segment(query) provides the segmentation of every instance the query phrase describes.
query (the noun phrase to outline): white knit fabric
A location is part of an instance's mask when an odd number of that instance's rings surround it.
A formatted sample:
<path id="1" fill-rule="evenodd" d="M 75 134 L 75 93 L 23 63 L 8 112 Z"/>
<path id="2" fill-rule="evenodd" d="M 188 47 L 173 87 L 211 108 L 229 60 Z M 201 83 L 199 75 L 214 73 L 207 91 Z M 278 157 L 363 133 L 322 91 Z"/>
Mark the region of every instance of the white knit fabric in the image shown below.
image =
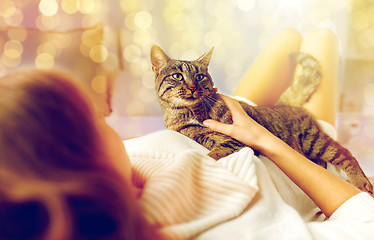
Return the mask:
<path id="1" fill-rule="evenodd" d="M 338 209 L 328 221 L 322 221 L 324 218 L 311 200 L 299 189 L 268 159 L 264 157 L 259 158 L 254 155 L 252 149 L 246 148 L 223 159 L 216 161 L 206 156 L 208 150 L 187 137 L 173 131 L 163 130 L 149 135 L 125 141 L 125 146 L 133 166 L 133 178 L 134 184 L 144 188 L 139 200 L 149 221 L 161 227 L 160 231 L 174 239 L 337 239 L 374 239 L 374 200 L 365 193 L 359 194 L 349 200 Z"/>
<path id="2" fill-rule="evenodd" d="M 133 146 L 146 146 L 150 142 L 139 144 L 138 142 L 141 138 L 126 142 L 126 147 L 132 162 L 133 170 L 133 181 L 136 186 L 143 187 L 143 192 L 140 201 L 146 213 L 146 216 L 151 223 L 163 225 L 162 232 L 175 239 L 182 239 L 189 238 L 218 224 L 238 216 L 250 202 L 258 190 L 254 165 L 250 161 L 254 152 L 248 148 L 243 149 L 236 154 L 222 159 L 218 162 L 196 149 L 191 149 L 177 145 L 186 141 L 185 137 L 174 132 L 166 131 L 149 136 L 151 142 L 157 138 L 158 142 L 166 137 L 176 144 L 172 149 L 164 149 L 160 148 L 135 151 Z"/>
<path id="3" fill-rule="evenodd" d="M 197 234 L 221 222 L 237 217 L 250 202 L 257 191 L 257 181 L 254 173 L 253 164 L 240 164 L 247 168 L 242 170 L 244 174 L 237 176 L 223 167 L 212 159 L 195 151 L 187 150 L 178 154 L 162 155 L 157 162 L 149 160 L 148 156 L 132 156 L 133 162 L 135 181 L 136 185 L 144 185 L 144 191 L 140 201 L 144 208 L 147 217 L 150 222 L 164 226 L 162 231 L 174 238 L 188 238 Z M 234 166 L 236 161 L 242 161 L 247 159 L 250 151 L 246 149 L 237 154 L 237 157 L 230 157 L 230 161 Z"/>

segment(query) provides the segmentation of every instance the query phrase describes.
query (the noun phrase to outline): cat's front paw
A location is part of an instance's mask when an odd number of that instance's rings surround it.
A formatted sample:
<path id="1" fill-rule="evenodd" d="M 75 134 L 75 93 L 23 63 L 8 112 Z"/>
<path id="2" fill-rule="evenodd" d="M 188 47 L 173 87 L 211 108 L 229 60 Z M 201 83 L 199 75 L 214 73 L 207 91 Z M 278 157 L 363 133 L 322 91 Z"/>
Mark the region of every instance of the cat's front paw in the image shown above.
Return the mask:
<path id="1" fill-rule="evenodd" d="M 221 158 L 225 157 L 232 153 L 232 151 L 228 149 L 221 148 L 219 149 L 212 149 L 212 151 L 208 153 L 208 156 L 212 157 L 213 159 L 218 160 Z"/>
<path id="2" fill-rule="evenodd" d="M 373 196 L 373 187 L 369 180 L 364 176 L 356 176 L 354 177 L 349 179 L 349 182 L 356 186 L 358 188 L 362 191 L 363 191 L 367 192 Z"/>

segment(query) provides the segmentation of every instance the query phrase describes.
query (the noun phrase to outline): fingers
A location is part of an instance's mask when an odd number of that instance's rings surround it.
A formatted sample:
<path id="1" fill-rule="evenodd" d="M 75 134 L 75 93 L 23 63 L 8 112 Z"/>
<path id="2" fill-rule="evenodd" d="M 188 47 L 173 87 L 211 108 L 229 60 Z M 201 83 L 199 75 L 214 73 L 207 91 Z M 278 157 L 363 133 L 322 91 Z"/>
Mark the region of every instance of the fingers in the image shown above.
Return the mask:
<path id="1" fill-rule="evenodd" d="M 236 111 L 243 112 L 241 111 L 245 112 L 244 111 L 239 102 L 236 100 L 224 95 L 220 94 L 219 95 L 219 96 L 225 103 L 231 112 Z"/>
<path id="2" fill-rule="evenodd" d="M 238 101 L 227 96 L 220 94 L 219 95 L 221 98 L 225 103 L 229 109 L 231 113 L 232 117 L 232 119 L 234 123 L 243 124 L 248 121 L 248 115 Z"/>
<path id="3" fill-rule="evenodd" d="M 232 125 L 222 123 L 211 119 L 208 119 L 203 122 L 203 124 L 204 126 L 214 131 L 215 131 L 231 136 L 232 130 Z"/>
<path id="4" fill-rule="evenodd" d="M 242 125 L 248 124 L 248 116 L 238 101 L 227 96 L 220 94 L 219 95 L 219 96 L 225 103 L 229 109 L 231 113 L 234 124 L 226 124 L 210 119 L 205 120 L 203 123 L 204 126 L 214 131 L 219 132 L 232 137 L 238 132 L 237 129 L 238 128 Z"/>

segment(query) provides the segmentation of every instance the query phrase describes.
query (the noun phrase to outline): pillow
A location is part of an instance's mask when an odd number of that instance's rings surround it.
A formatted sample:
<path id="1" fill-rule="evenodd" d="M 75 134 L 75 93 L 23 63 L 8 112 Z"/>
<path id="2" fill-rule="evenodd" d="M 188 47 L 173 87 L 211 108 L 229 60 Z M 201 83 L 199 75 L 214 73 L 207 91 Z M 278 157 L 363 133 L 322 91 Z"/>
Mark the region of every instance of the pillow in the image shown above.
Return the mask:
<path id="1" fill-rule="evenodd" d="M 110 102 L 113 77 L 111 72 L 106 70 L 103 66 L 107 56 L 106 48 L 102 44 L 104 30 L 102 25 L 99 24 L 89 28 L 76 29 L 64 32 L 50 31 L 41 31 L 37 29 L 18 27 L 6 27 L 0 28 L 0 75 L 14 70 L 23 68 L 60 69 L 73 75 L 88 89 L 97 110 L 104 115 L 108 115 L 111 111 L 111 102 Z"/>

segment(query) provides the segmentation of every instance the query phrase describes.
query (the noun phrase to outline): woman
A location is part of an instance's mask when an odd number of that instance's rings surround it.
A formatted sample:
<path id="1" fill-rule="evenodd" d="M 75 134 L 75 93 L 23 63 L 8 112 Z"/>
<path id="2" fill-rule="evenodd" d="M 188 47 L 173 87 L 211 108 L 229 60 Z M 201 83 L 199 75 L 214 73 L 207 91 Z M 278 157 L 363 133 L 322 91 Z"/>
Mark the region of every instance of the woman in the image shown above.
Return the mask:
<path id="1" fill-rule="evenodd" d="M 102 117 L 96 115 L 88 95 L 68 76 L 61 73 L 36 70 L 30 70 L 7 75 L 0 80 L 0 239 L 157 239 L 155 232 L 143 218 L 135 198 L 135 189 L 131 184 L 131 167 L 118 135 L 107 125 Z"/>
<path id="2" fill-rule="evenodd" d="M 234 95 L 250 99 L 258 105 L 273 105 L 293 78 L 298 75 L 298 68 L 292 76 L 294 65 L 289 61 L 283 61 L 291 52 L 299 51 L 311 54 L 321 63 L 321 83 L 304 107 L 310 111 L 316 118 L 325 121 L 320 123 L 331 129 L 335 126 L 337 109 L 338 53 L 338 42 L 334 34 L 326 29 L 320 29 L 310 32 L 303 40 L 296 30 L 287 29 L 278 34 L 247 73 Z M 233 113 L 234 124 L 230 126 L 208 121 L 205 126 L 235 138 L 257 150 L 268 157 L 280 168 L 301 188 L 308 194 L 327 216 L 331 215 L 336 209 L 352 196 L 356 195 L 359 191 L 343 180 L 337 179 L 329 172 L 313 164 L 308 160 L 283 146 L 284 143 L 275 137 L 244 114 L 235 102 L 224 96 L 223 97 Z M 288 156 L 288 162 L 282 161 L 282 155 Z M 310 178 L 319 180 L 321 182 L 309 181 Z M 298 167 L 286 166 L 282 164 L 290 164 Z M 306 172 L 301 171 L 302 167 L 307 168 Z M 292 162 L 292 156 L 295 156 L 296 161 Z M 330 200 L 320 199 L 324 197 L 331 198 Z M 267 71 L 260 71 L 266 67 Z M 322 184 L 328 182 L 332 185 Z M 315 174 L 315 177 L 307 174 Z M 265 144 L 269 142 L 273 144 Z M 323 186 L 327 186 L 326 190 Z"/>
<path id="3" fill-rule="evenodd" d="M 144 187 L 140 202 L 147 211 L 147 218 L 160 224 L 164 233 L 176 238 L 219 239 L 372 239 L 374 235 L 374 201 L 370 195 L 363 193 L 355 187 L 328 171 L 319 167 L 292 149 L 255 122 L 245 114 L 237 102 L 227 97 L 222 96 L 232 112 L 234 124 L 227 126 L 211 120 L 204 121 L 205 126 L 235 138 L 269 157 L 255 157 L 251 151 L 244 149 L 216 162 L 209 161 L 205 156 L 209 151 L 182 135 L 169 131 L 162 131 L 124 142 L 132 163 L 135 184 Z M 317 29 L 302 37 L 296 30 L 286 29 L 275 36 L 251 67 L 234 93 L 234 97 L 252 101 L 259 105 L 273 105 L 300 70 L 289 57 L 292 52 L 300 51 L 312 54 L 320 62 L 322 74 L 320 86 L 304 106 L 316 117 L 324 130 L 334 138 L 336 133 L 335 126 L 337 108 L 338 52 L 338 41 L 331 31 L 324 29 Z M 208 192 L 213 198 L 209 199 L 203 194 Z M 188 155 L 188 160 L 182 157 Z"/>
<path id="4" fill-rule="evenodd" d="M 217 162 L 206 156 L 201 146 L 177 133 L 166 131 L 125 142 L 126 147 L 131 157 L 131 164 L 119 138 L 94 111 L 91 103 L 81 89 L 72 84 L 70 77 L 60 74 L 36 70 L 8 75 L 0 79 L 0 165 L 0 239 L 157 239 L 154 228 L 173 238 L 230 239 L 263 239 L 270 236 L 287 237 L 296 223 L 303 227 L 301 232 L 293 232 L 293 236 L 307 238 L 329 236 L 345 225 L 333 225 L 311 226 L 305 223 L 296 210 L 283 202 L 278 203 L 274 200 L 283 201 L 279 195 L 268 195 L 270 190 L 276 190 L 262 162 L 256 159 L 249 148 L 243 150 Z M 241 123 L 242 114 L 227 100 L 234 115 L 239 116 L 235 122 L 242 129 L 260 129 L 256 132 L 263 137 L 258 143 L 276 147 L 280 151 L 287 151 L 288 155 L 275 155 L 266 146 L 257 148 L 270 156 L 287 173 L 292 172 L 294 162 L 305 160 L 247 118 Z M 367 234 L 374 218 L 370 209 L 374 209 L 373 202 L 367 201 L 364 211 L 355 205 L 353 209 L 369 223 L 359 223 Z M 249 135 L 242 138 L 235 134 L 241 131 L 225 132 L 224 127 L 211 122 L 207 126 L 238 138 L 248 145 L 257 146 Z M 366 200 L 365 194 L 350 186 L 348 190 L 343 187 L 343 198 L 357 203 L 357 196 Z M 341 216 L 348 213 L 341 202 L 321 209 L 329 216 L 337 206 Z M 285 213 L 294 218 L 286 218 L 282 225 L 274 221 Z M 318 183 L 319 174 L 312 174 L 308 181 Z M 320 200 L 322 206 L 333 199 L 328 196 Z M 274 231 L 274 223 L 282 227 Z M 326 181 L 336 182 L 333 176 Z M 314 166 L 305 165 L 305 171 Z M 328 235 L 320 233 L 320 229 L 326 231 Z M 272 208 L 278 211 L 267 214 Z M 258 72 L 266 72 L 260 66 Z M 296 176 L 293 180 L 298 184 L 299 180 Z M 268 219 L 264 225 L 260 219 Z M 357 232 L 358 226 L 349 232 Z M 304 189 L 309 188 L 299 184 Z"/>

